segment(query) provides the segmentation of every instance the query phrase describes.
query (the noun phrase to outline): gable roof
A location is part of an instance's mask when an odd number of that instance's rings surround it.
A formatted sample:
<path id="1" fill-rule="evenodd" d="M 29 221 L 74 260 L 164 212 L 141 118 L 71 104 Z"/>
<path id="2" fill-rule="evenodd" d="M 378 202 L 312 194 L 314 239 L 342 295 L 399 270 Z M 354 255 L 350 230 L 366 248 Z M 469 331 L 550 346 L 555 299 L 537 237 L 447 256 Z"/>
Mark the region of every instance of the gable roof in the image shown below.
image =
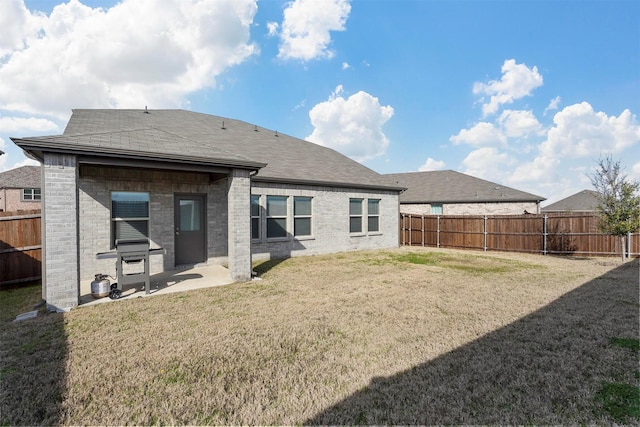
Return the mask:
<path id="1" fill-rule="evenodd" d="M 13 169 L 0 173 L 0 188 L 41 188 L 41 166 L 23 166 L 18 168 Z"/>
<path id="2" fill-rule="evenodd" d="M 589 212 L 596 211 L 599 203 L 598 198 L 598 192 L 591 190 L 583 190 L 579 192 L 561 200 L 551 204 L 541 209 L 542 212 Z"/>
<path id="3" fill-rule="evenodd" d="M 82 155 L 128 159 L 149 160 L 157 162 L 177 162 L 187 165 L 219 166 L 241 168 L 259 171 L 252 179 L 258 181 L 319 184 L 400 190 L 397 186 L 391 185 L 379 174 L 366 167 L 331 149 L 238 120 L 183 110 L 97 110 L 74 109 L 63 135 L 27 138 L 11 138 L 16 144 L 36 157 L 40 157 L 45 150 Z"/>
<path id="4" fill-rule="evenodd" d="M 444 170 L 440 171 L 414 172 L 384 175 L 393 184 L 407 187 L 406 191 L 400 195 L 400 202 L 405 204 L 440 203 L 470 203 L 493 202 L 538 202 L 546 199 L 545 198 L 461 173 L 451 170 Z"/>

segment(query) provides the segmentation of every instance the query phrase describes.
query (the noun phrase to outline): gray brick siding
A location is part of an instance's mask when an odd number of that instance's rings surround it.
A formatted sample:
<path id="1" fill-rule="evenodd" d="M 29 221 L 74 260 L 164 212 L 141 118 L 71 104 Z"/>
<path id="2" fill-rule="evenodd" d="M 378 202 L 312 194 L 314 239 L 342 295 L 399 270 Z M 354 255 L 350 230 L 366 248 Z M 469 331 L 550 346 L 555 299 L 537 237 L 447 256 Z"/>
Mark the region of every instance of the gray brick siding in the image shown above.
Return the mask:
<path id="1" fill-rule="evenodd" d="M 252 241 L 253 259 L 278 258 L 302 255 L 322 254 L 346 251 L 396 247 L 399 245 L 399 225 L 398 194 L 393 192 L 385 192 L 365 191 L 357 189 L 338 189 L 331 187 L 252 183 L 251 195 L 261 195 L 261 239 Z M 287 238 L 270 240 L 266 238 L 266 195 L 275 195 L 288 196 Z M 294 196 L 312 197 L 312 237 L 293 237 L 293 200 Z M 349 234 L 349 198 L 364 198 L 363 227 L 365 232 L 356 234 Z M 367 233 L 367 199 L 380 199 L 379 218 L 380 228 L 378 232 Z"/>
<path id="2" fill-rule="evenodd" d="M 113 169 L 101 167 L 91 167 L 82 165 L 78 186 L 80 213 L 79 231 L 80 241 L 80 276 L 83 280 L 92 278 L 96 273 L 106 273 L 115 276 L 115 259 L 96 259 L 96 253 L 111 251 L 111 192 L 116 191 L 127 191 L 148 192 L 150 199 L 150 232 L 151 248 L 160 247 L 166 250 L 166 255 L 155 255 L 150 257 L 150 273 L 154 274 L 175 268 L 174 234 L 174 197 L 175 193 L 186 194 L 205 194 L 207 202 L 207 246 L 209 263 L 221 263 L 227 261 L 227 178 L 211 183 L 208 175 L 199 173 L 158 172 L 129 169 Z"/>
<path id="3" fill-rule="evenodd" d="M 76 306 L 78 302 L 79 291 L 78 250 L 78 236 L 77 221 L 78 217 L 76 196 L 77 168 L 75 156 L 52 154 L 46 153 L 44 157 L 43 173 L 44 177 L 43 195 L 48 204 L 43 212 L 43 248 L 46 265 L 43 269 L 44 285 L 44 295 L 49 309 L 59 311 L 66 311 Z"/>

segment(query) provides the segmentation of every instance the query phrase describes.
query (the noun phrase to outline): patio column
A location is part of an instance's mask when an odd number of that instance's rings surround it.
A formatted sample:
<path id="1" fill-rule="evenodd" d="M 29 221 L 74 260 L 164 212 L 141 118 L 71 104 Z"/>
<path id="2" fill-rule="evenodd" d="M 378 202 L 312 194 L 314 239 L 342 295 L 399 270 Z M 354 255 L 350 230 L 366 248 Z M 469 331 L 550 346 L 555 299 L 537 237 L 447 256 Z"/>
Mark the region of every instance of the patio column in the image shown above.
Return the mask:
<path id="1" fill-rule="evenodd" d="M 237 281 L 246 281 L 251 279 L 251 257 L 250 202 L 250 171 L 235 168 L 229 176 L 228 193 L 228 259 L 229 269 L 232 280 Z"/>
<path id="2" fill-rule="evenodd" d="M 43 281 L 44 293 L 48 310 L 67 311 L 78 305 L 79 295 L 79 279 L 77 193 L 77 156 L 46 153 L 44 155 L 42 190 L 43 202 L 42 216 L 43 252 Z"/>

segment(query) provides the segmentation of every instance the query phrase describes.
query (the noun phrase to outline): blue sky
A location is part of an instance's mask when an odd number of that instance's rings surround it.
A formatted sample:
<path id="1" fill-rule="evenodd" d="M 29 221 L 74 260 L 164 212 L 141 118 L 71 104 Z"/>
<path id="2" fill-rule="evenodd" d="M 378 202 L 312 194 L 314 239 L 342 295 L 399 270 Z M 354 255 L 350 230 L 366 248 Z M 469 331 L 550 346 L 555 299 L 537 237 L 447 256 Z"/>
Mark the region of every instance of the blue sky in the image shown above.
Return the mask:
<path id="1" fill-rule="evenodd" d="M 546 197 L 549 203 L 591 186 L 587 175 L 602 155 L 621 161 L 629 177 L 640 180 L 640 1 L 561 1 L 297 0 L 293 1 L 205 0 L 86 0 L 82 1 L 2 0 L 0 4 L 0 131 L 0 171 L 30 163 L 8 137 L 61 134 L 73 108 L 182 108 L 246 121 L 336 149 L 380 173 L 452 169 Z"/>

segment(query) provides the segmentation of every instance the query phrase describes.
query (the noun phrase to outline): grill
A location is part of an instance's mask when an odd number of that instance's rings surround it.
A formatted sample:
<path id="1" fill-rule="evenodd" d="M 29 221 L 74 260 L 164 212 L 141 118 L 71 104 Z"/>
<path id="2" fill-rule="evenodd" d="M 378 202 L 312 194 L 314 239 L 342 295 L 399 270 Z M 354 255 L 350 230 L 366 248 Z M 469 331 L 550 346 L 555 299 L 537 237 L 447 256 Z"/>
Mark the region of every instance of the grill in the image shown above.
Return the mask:
<path id="1" fill-rule="evenodd" d="M 145 293 L 149 295 L 150 291 L 149 258 L 149 242 L 146 238 L 139 240 L 116 240 L 116 254 L 117 258 L 116 262 L 117 284 L 116 290 L 122 292 L 122 285 L 128 284 L 141 283 L 145 283 Z M 143 263 L 143 270 L 126 274 L 124 271 L 124 264 L 132 264 Z"/>
<path id="2" fill-rule="evenodd" d="M 116 241 L 116 251 L 104 252 L 96 254 L 96 259 L 109 259 L 116 258 L 116 270 L 117 282 L 110 285 L 111 289 L 109 295 L 110 299 L 116 299 L 120 298 L 122 291 L 122 286 L 126 284 L 145 283 L 145 294 L 150 294 L 150 275 L 149 256 L 165 254 L 165 250 L 161 248 L 150 249 L 150 243 L 148 239 L 124 240 L 120 239 Z M 135 272 L 125 272 L 124 268 L 125 264 L 137 264 L 142 263 L 142 268 L 137 268 Z"/>

